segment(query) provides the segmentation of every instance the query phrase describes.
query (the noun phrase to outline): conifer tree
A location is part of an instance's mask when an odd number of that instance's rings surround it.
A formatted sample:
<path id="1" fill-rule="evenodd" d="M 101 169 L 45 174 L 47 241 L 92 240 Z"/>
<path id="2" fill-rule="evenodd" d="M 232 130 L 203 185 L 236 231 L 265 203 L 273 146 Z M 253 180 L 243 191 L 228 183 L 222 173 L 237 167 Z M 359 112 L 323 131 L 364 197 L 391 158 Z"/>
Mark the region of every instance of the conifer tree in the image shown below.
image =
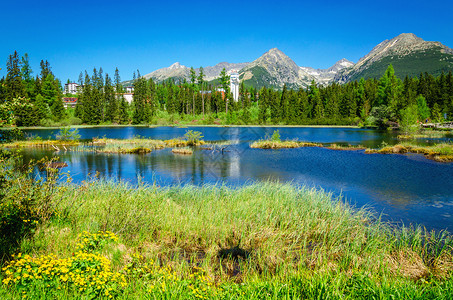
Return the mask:
<path id="1" fill-rule="evenodd" d="M 85 72 L 85 77 L 83 89 L 82 98 L 83 101 L 80 103 L 82 108 L 82 112 L 80 116 L 79 116 L 82 120 L 83 122 L 89 124 L 93 124 L 91 123 L 92 105 L 93 107 L 92 100 L 92 93 L 93 87 L 91 81 L 91 79 L 86 70 Z"/>
<path id="2" fill-rule="evenodd" d="M 64 107 L 63 102 L 61 97 L 57 97 L 54 101 L 51 107 L 52 114 L 53 116 L 55 121 L 62 120 L 65 116 L 66 118 L 66 112 Z"/>
<path id="3" fill-rule="evenodd" d="M 220 74 L 220 83 L 224 91 L 225 97 L 225 111 L 228 115 L 228 101 L 229 97 L 228 96 L 230 93 L 230 77 L 227 73 L 225 68 L 223 68 Z"/>
<path id="4" fill-rule="evenodd" d="M 48 73 L 46 77 L 44 79 L 42 84 L 41 93 L 45 100 L 46 104 L 50 107 L 52 107 L 54 103 L 57 99 L 59 95 L 58 91 L 55 86 L 53 74 L 49 73 Z"/>
<path id="5" fill-rule="evenodd" d="M 313 105 L 314 106 L 313 117 L 315 120 L 319 120 L 323 118 L 324 116 L 324 107 L 320 93 L 316 83 L 313 80 L 310 86 L 310 90 L 309 97 L 310 101 Z"/>
<path id="6" fill-rule="evenodd" d="M 103 120 L 104 107 L 103 106 L 103 79 L 99 76 L 102 75 L 100 71 L 99 73 L 95 67 L 93 73 L 91 80 L 92 88 L 91 86 L 90 97 L 89 99 L 85 98 L 84 103 L 86 109 L 85 112 L 89 111 L 89 124 L 100 124 Z"/>
<path id="7" fill-rule="evenodd" d="M 191 84 L 194 85 L 196 84 L 196 80 L 197 78 L 196 73 L 193 67 L 191 67 L 190 70 L 190 76 Z"/>
<path id="8" fill-rule="evenodd" d="M 258 119 L 260 124 L 265 124 L 267 120 L 268 104 L 268 100 L 269 94 L 267 89 L 265 88 L 267 87 L 264 87 L 260 90 L 259 95 L 259 108 Z"/>
<path id="9" fill-rule="evenodd" d="M 129 113 L 128 115 L 129 106 L 124 97 L 121 97 L 119 103 L 119 110 L 118 119 L 120 124 L 129 124 Z"/>
<path id="10" fill-rule="evenodd" d="M 146 81 L 143 77 L 139 77 L 134 84 L 134 89 L 133 102 L 134 108 L 132 120 L 133 124 L 144 124 L 150 122 L 150 112 L 148 103 L 149 95 L 149 87 Z"/>
<path id="11" fill-rule="evenodd" d="M 32 100 L 35 98 L 35 82 L 33 77 L 32 74 L 33 73 L 29 63 L 29 58 L 27 53 L 24 53 L 26 54 L 22 57 L 21 70 L 21 76 L 23 80 L 23 84 L 24 83 L 27 96 L 29 98 Z"/>
<path id="12" fill-rule="evenodd" d="M 117 117 L 118 111 L 118 105 L 117 100 L 115 94 L 114 88 L 111 80 L 107 73 L 105 79 L 104 95 L 104 99 L 106 107 L 106 111 L 104 120 L 110 122 L 114 122 Z"/>
<path id="13" fill-rule="evenodd" d="M 40 64 L 41 70 L 40 77 L 43 81 L 46 77 L 47 79 L 47 75 L 52 74 L 50 65 L 48 61 L 41 60 Z"/>
<path id="14" fill-rule="evenodd" d="M 34 103 L 35 109 L 35 113 L 37 117 L 38 120 L 40 120 L 48 118 L 50 113 L 49 108 L 44 98 L 41 94 L 38 94 Z"/>
<path id="15" fill-rule="evenodd" d="M 416 100 L 417 105 L 418 109 L 419 121 L 421 122 L 425 122 L 430 116 L 430 110 L 426 102 L 426 98 L 421 95 L 419 95 Z"/>
<path id="16" fill-rule="evenodd" d="M 244 124 L 248 124 L 249 123 L 251 118 L 250 113 L 250 105 L 251 107 L 250 98 L 247 89 L 245 86 L 243 80 L 240 85 L 239 92 L 240 101 L 242 105 L 243 112 L 241 118 Z"/>
<path id="17" fill-rule="evenodd" d="M 201 95 L 202 104 L 201 102 L 202 112 L 203 116 L 205 113 L 205 105 L 204 98 L 205 94 L 204 87 L 205 82 L 204 79 L 205 76 L 203 67 L 201 65 L 199 69 L 199 74 L 197 79 L 199 87 L 200 87 Z"/>
<path id="18" fill-rule="evenodd" d="M 7 101 L 11 101 L 15 98 L 17 99 L 21 97 L 26 97 L 26 92 L 25 87 L 22 81 L 19 58 L 17 51 L 14 51 L 14 54 L 10 55 L 7 62 L 7 73 L 5 81 L 5 93 L 6 97 L 5 97 Z"/>

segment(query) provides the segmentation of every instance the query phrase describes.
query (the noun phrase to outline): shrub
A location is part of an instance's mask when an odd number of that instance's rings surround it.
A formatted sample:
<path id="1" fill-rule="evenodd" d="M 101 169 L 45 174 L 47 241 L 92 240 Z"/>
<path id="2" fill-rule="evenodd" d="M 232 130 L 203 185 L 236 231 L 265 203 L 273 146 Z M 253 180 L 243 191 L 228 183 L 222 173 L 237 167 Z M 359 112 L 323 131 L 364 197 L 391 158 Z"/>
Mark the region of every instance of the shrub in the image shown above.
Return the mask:
<path id="1" fill-rule="evenodd" d="M 279 130 L 274 130 L 273 134 L 272 135 L 271 140 L 275 142 L 280 142 L 281 140 L 280 133 L 279 135 Z"/>
<path id="2" fill-rule="evenodd" d="M 203 137 L 202 133 L 198 131 L 196 131 L 188 130 L 185 134 L 184 136 L 188 143 L 188 145 L 192 146 L 200 144 L 201 140 Z"/>
<path id="3" fill-rule="evenodd" d="M 25 138 L 24 132 L 22 131 L 18 128 L 15 128 L 11 130 L 5 129 L 7 130 L 0 130 L 0 142 L 9 142 L 21 140 L 24 140 Z"/>
<path id="4" fill-rule="evenodd" d="M 43 119 L 41 119 L 39 123 L 40 126 L 47 127 L 55 127 L 59 125 L 60 124 L 56 122 L 51 119 L 47 118 Z"/>
<path id="5" fill-rule="evenodd" d="M 31 175 L 36 165 L 32 164 L 24 167 L 18 167 L 20 158 L 4 150 L 0 154 L 0 259 L 7 258 L 17 250 L 23 238 L 30 234 L 39 222 L 43 222 L 52 216 L 53 210 L 50 201 L 53 194 L 57 194 L 56 179 L 58 175 L 58 171 L 53 169 L 47 173 L 47 177 L 45 181 L 41 180 L 37 180 Z M 42 161 L 43 165 L 48 165 L 49 162 Z"/>

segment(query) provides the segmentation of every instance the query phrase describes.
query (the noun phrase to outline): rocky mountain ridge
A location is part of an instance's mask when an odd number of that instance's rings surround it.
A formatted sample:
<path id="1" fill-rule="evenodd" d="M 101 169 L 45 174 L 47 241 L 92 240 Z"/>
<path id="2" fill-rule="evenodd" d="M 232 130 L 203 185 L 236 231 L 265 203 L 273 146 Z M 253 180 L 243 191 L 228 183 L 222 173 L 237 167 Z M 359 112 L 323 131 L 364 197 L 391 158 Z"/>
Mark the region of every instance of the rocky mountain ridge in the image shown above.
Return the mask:
<path id="1" fill-rule="evenodd" d="M 190 80 L 190 68 L 186 66 L 182 65 L 178 62 L 177 62 L 166 68 L 159 69 L 143 76 L 143 77 L 147 79 L 152 78 L 156 81 L 161 82 L 170 78 L 178 80 L 183 79 Z M 203 67 L 203 72 L 205 75 L 205 81 L 211 81 L 219 77 L 220 72 L 225 68 L 227 72 L 234 70 L 238 71 L 248 65 L 250 63 L 234 63 L 222 62 L 212 66 Z M 200 68 L 196 68 L 195 71 L 198 77 Z"/>
<path id="2" fill-rule="evenodd" d="M 299 66 L 289 57 L 277 48 L 271 49 L 255 60 L 250 63 L 234 63 L 222 62 L 214 66 L 204 67 L 205 81 L 212 81 L 219 77 L 220 71 L 224 68 L 228 71 L 239 71 L 240 77 L 246 85 L 257 87 L 266 86 L 281 89 L 285 83 L 290 88 L 308 87 L 314 81 L 319 84 L 326 85 L 333 82 L 344 83 L 362 78 L 380 77 L 391 62 L 394 66 L 397 76 L 417 76 L 421 71 L 435 74 L 453 69 L 453 50 L 438 42 L 425 41 L 411 33 L 404 33 L 392 39 L 385 40 L 377 45 L 366 55 L 361 58 L 356 64 L 344 58 L 340 60 L 328 69 L 317 69 L 310 67 Z M 144 78 L 152 78 L 159 83 L 172 77 L 175 81 L 190 80 L 190 68 L 177 62 L 168 67 L 160 69 L 145 75 Z M 200 68 L 195 69 L 197 76 Z"/>
<path id="3" fill-rule="evenodd" d="M 442 59 L 442 54 L 451 55 L 453 54 L 453 49 L 451 49 L 438 42 L 425 41 L 412 33 L 403 33 L 390 40 L 385 40 L 373 48 L 368 54 L 363 57 L 353 66 L 344 69 L 336 74 L 333 80 L 340 83 L 344 83 L 359 77 L 372 77 L 367 75 L 373 72 L 367 72 L 368 69 L 376 69 L 376 64 L 388 61 L 393 64 L 397 64 L 410 57 L 415 59 L 414 63 L 420 63 L 421 60 L 425 60 Z M 421 69 L 418 73 L 414 71 L 417 76 L 419 72 L 430 71 Z M 402 68 L 396 68 L 397 72 L 399 70 L 402 74 Z M 386 63 L 387 67 L 390 63 Z M 407 74 L 407 70 L 403 72 Z"/>

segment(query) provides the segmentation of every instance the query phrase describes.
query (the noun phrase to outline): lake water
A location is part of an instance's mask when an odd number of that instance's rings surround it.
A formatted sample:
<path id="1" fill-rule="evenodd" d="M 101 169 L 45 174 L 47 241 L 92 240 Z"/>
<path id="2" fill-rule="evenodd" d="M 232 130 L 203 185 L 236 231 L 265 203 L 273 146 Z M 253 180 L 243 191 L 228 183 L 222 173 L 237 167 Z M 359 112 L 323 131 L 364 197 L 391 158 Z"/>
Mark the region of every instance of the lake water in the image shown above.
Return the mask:
<path id="1" fill-rule="evenodd" d="M 202 132 L 205 141 L 227 141 L 231 143 L 224 152 L 196 149 L 191 156 L 174 155 L 170 149 L 157 150 L 145 155 L 131 154 L 103 154 L 91 152 L 60 152 L 37 150 L 24 150 L 24 159 L 38 159 L 44 156 L 59 156 L 61 161 L 67 162 L 69 166 L 62 171 L 69 171 L 75 182 L 81 182 L 97 172 L 104 177 L 117 180 L 125 180 L 134 184 L 140 180 L 147 183 L 153 183 L 163 186 L 181 184 L 192 184 L 197 185 L 218 183 L 236 186 L 263 180 L 287 182 L 323 189 L 343 198 L 358 207 L 367 206 L 384 218 L 398 224 L 421 223 L 429 229 L 453 231 L 453 163 L 438 163 L 415 154 L 399 155 L 366 154 L 362 151 L 338 151 L 315 147 L 292 149 L 268 150 L 249 148 L 251 142 L 270 136 L 278 128 L 282 139 L 296 139 L 303 141 L 322 143 L 346 143 L 371 147 L 377 147 L 383 143 L 394 144 L 398 142 L 395 133 L 353 128 L 239 127 L 193 127 L 187 128 L 165 127 L 148 128 L 148 127 L 129 127 L 79 128 L 82 138 L 104 137 L 125 139 L 137 136 L 158 139 L 169 139 L 183 136 L 188 129 Z M 45 138 L 54 137 L 56 130 L 27 130 L 28 134 L 38 135 Z M 439 141 L 434 139 L 421 139 L 420 143 L 427 144 Z M 441 141 L 451 141 L 445 138 Z"/>

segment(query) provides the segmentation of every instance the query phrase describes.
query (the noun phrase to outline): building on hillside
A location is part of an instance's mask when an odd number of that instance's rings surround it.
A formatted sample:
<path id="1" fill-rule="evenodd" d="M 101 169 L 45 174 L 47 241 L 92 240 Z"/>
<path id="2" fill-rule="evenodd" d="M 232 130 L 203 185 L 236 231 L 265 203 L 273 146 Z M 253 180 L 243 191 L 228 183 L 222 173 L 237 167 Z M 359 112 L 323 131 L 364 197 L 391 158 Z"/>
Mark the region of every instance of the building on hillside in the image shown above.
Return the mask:
<path id="1" fill-rule="evenodd" d="M 65 108 L 74 108 L 76 106 L 78 98 L 76 97 L 63 97 L 62 100 L 63 100 L 63 104 Z"/>
<path id="2" fill-rule="evenodd" d="M 117 92 L 116 97 L 119 101 L 121 98 L 120 99 L 121 95 L 125 100 L 127 102 L 130 104 L 131 104 L 133 100 L 133 95 L 135 94 L 131 93 L 118 93 Z"/>
<path id="3" fill-rule="evenodd" d="M 240 84 L 239 77 L 239 73 L 236 71 L 232 70 L 230 73 L 230 90 L 233 97 L 234 102 L 238 102 L 239 98 L 239 82 Z"/>
<path id="4" fill-rule="evenodd" d="M 127 93 L 133 93 L 134 91 L 134 87 L 132 86 L 129 86 L 125 87 L 126 94 Z"/>
<path id="5" fill-rule="evenodd" d="M 81 88 L 81 86 L 79 84 L 75 83 L 66 83 L 64 87 L 64 93 L 67 94 L 76 94 L 80 92 Z"/>
<path id="6" fill-rule="evenodd" d="M 225 98 L 225 90 L 222 88 L 217 88 L 216 91 L 217 92 L 221 93 L 222 99 L 223 101 Z"/>

